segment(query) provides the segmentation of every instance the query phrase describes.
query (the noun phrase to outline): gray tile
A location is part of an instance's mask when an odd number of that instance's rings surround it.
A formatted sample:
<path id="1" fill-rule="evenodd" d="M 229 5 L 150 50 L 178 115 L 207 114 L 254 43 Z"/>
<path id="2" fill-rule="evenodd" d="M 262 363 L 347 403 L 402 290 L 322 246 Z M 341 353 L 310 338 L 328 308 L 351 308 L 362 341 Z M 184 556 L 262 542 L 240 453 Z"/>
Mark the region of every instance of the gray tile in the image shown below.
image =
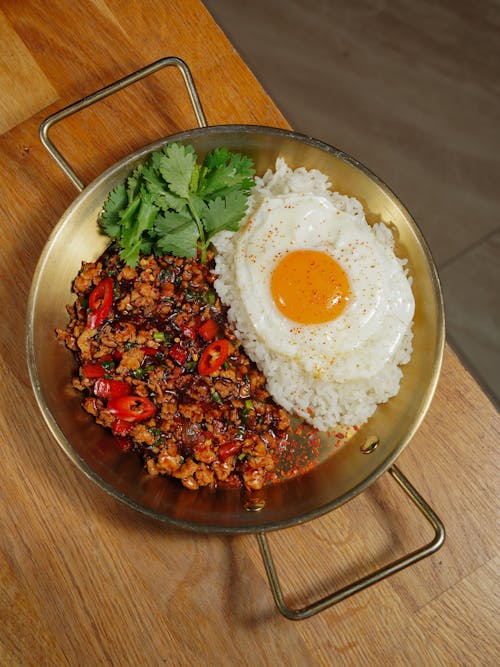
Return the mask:
<path id="1" fill-rule="evenodd" d="M 320 138 L 356 156 L 389 184 L 414 214 L 440 266 L 496 229 L 500 198 L 496 174 L 500 173 L 500 39 L 500 13 L 496 2 L 440 1 L 427 0 L 390 3 L 375 0 L 353 3 L 342 0 L 282 0 L 264 1 L 205 0 L 206 5 L 294 128 Z"/>
<path id="2" fill-rule="evenodd" d="M 471 370 L 495 401 L 500 404 L 500 230 L 490 237 L 451 262 L 441 270 L 441 278 L 444 292 L 448 327 L 450 340 Z"/>

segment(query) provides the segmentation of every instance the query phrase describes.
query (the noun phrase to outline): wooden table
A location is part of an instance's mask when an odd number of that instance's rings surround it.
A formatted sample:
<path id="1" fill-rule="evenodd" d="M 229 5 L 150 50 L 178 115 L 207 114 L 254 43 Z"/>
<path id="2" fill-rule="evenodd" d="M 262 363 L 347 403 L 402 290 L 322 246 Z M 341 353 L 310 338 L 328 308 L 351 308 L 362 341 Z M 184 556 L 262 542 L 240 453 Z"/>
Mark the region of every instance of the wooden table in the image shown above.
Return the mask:
<path id="1" fill-rule="evenodd" d="M 276 612 L 254 537 L 201 536 L 165 527 L 120 505 L 79 474 L 51 437 L 37 408 L 29 382 L 24 353 L 24 325 L 27 294 L 37 259 L 53 226 L 76 194 L 74 188 L 40 145 L 38 125 L 51 112 L 164 55 L 178 55 L 190 65 L 210 123 L 254 123 L 288 127 L 284 119 L 198 0 L 124 2 L 109 0 L 39 3 L 34 0 L 5 0 L 0 8 L 0 209 L 1 341 L 0 428 L 2 449 L 0 567 L 0 663 L 10 665 L 234 665 L 397 664 L 494 665 L 500 662 L 494 586 L 499 564 L 496 519 L 498 414 L 453 353 L 447 348 L 439 387 L 423 426 L 398 461 L 401 468 L 443 519 L 449 536 L 439 553 L 325 612 L 300 624 L 287 621 Z M 270 536 L 290 603 L 299 604 L 325 593 L 423 543 L 429 536 L 421 518 L 385 475 L 364 494 L 325 518 Z M 178 72 L 166 70 L 65 122 L 54 131 L 54 138 L 85 183 L 133 149 L 196 123 Z"/>

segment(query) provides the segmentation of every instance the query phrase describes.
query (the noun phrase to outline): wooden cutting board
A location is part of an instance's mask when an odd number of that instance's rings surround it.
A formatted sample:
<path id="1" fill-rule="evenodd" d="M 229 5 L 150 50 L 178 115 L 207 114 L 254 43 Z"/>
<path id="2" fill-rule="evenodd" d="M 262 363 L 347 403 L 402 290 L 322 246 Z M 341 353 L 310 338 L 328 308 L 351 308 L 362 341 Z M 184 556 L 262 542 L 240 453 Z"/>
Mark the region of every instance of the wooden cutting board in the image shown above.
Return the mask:
<path id="1" fill-rule="evenodd" d="M 495 665 L 500 661 L 494 585 L 499 566 L 498 540 L 495 533 L 499 418 L 491 404 L 454 354 L 447 348 L 440 383 L 424 424 L 397 463 L 443 520 L 449 533 L 444 547 L 436 555 L 301 624 L 287 621 L 276 612 L 254 536 L 206 536 L 182 532 L 150 520 L 117 503 L 79 473 L 54 442 L 37 409 L 27 373 L 24 349 L 25 307 L 32 275 L 47 236 L 77 192 L 39 143 L 37 126 L 49 113 L 161 57 L 176 54 L 190 65 L 209 123 L 251 123 L 287 127 L 287 123 L 198 0 L 123 2 L 119 0 L 45 3 L 7 0 L 0 6 L 0 296 L 3 314 L 0 326 L 0 433 L 2 446 L 0 496 L 0 663 L 8 665 L 255 665 L 398 664 Z M 365 494 L 320 520 L 269 536 L 289 604 L 305 604 L 429 540 L 428 529 L 388 476 L 383 476 Z M 179 72 L 165 70 L 54 128 L 53 138 L 85 183 L 125 154 L 160 137 L 196 125 Z"/>

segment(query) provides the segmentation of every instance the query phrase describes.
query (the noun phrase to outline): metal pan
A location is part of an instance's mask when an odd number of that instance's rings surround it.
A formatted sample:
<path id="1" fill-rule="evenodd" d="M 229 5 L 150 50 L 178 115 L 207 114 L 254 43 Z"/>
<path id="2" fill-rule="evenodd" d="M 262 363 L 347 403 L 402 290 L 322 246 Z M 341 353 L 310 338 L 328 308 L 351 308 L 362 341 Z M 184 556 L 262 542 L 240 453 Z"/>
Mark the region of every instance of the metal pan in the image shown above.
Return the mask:
<path id="1" fill-rule="evenodd" d="M 32 385 L 42 413 L 57 442 L 81 471 L 108 493 L 133 508 L 162 521 L 196 531 L 230 533 L 256 533 L 278 609 L 290 619 L 305 618 L 438 550 L 444 540 L 444 529 L 438 518 L 394 464 L 420 425 L 432 398 L 440 371 L 444 345 L 444 318 L 442 296 L 436 268 L 421 233 L 407 210 L 385 184 L 353 158 L 327 144 L 294 132 L 267 127 L 238 125 L 208 127 L 191 75 L 185 63 L 177 58 L 165 58 L 142 69 L 47 118 L 41 126 L 41 139 L 80 192 L 54 229 L 42 253 L 33 278 L 27 314 L 27 356 Z M 308 473 L 265 488 L 257 497 L 245 498 L 239 490 L 204 488 L 196 492 L 186 490 L 174 480 L 147 477 L 137 456 L 120 454 L 110 443 L 111 436 L 80 408 L 80 395 L 72 389 L 69 381 L 75 368 L 72 356 L 54 337 L 54 330 L 67 324 L 66 304 L 72 302 L 71 284 L 83 261 L 94 261 L 104 250 L 107 240 L 97 232 L 96 218 L 109 191 L 122 181 L 136 164 L 171 140 L 191 143 L 200 154 L 221 145 L 253 156 L 258 174 L 273 166 L 280 155 L 293 167 L 314 167 L 326 173 L 341 193 L 357 197 L 364 206 L 369 222 L 385 221 L 395 233 L 397 254 L 408 258 L 416 304 L 413 357 L 405 368 L 400 393 L 381 407 L 344 447 L 330 457 L 336 444 L 323 435 L 321 460 Z M 388 470 L 435 529 L 435 537 L 429 544 L 351 585 L 301 609 L 291 609 L 284 603 L 265 532 L 301 523 L 333 510 L 363 491 Z M 51 125 L 165 66 L 176 66 L 183 75 L 200 127 L 160 140 L 125 157 L 85 187 L 47 136 Z"/>

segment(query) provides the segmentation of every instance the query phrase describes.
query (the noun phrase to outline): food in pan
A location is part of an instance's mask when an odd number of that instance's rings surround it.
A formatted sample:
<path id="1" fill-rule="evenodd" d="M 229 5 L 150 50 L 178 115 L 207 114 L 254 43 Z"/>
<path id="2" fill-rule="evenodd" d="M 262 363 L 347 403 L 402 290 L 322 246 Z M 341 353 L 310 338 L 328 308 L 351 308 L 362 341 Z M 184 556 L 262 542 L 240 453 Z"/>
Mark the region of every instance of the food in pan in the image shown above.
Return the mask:
<path id="1" fill-rule="evenodd" d="M 126 266 L 112 245 L 96 263 L 84 263 L 74 283 L 77 299 L 70 309 L 70 323 L 58 335 L 77 356 L 80 371 L 73 381 L 74 387 L 86 394 L 82 405 L 100 425 L 110 428 L 122 450 L 134 449 L 142 455 L 147 471 L 152 475 L 164 474 L 178 478 L 190 490 L 206 485 L 239 486 L 256 489 L 276 478 L 276 453 L 287 444 L 289 421 L 286 411 L 272 401 L 265 387 L 265 379 L 244 352 L 226 318 L 226 311 L 213 288 L 213 251 L 207 250 L 206 262 L 169 255 L 140 257 L 135 267 Z"/>
<path id="2" fill-rule="evenodd" d="M 85 393 L 83 407 L 114 433 L 123 449 L 133 449 L 142 455 L 149 474 L 177 476 L 187 488 L 242 485 L 253 490 L 277 479 L 278 459 L 293 444 L 287 411 L 294 412 L 320 430 L 345 428 L 365 421 L 380 403 L 398 392 L 402 364 L 409 360 L 414 303 L 403 260 L 395 258 L 391 232 L 383 225 L 368 226 L 359 201 L 331 192 L 326 176 L 317 171 L 291 170 L 282 160 L 254 184 L 252 160 L 219 147 L 207 155 L 200 165 L 192 148 L 175 143 L 154 154 L 109 195 L 100 218 L 101 229 L 115 241 L 97 262 L 83 265 L 74 285 L 78 301 L 69 308 L 71 323 L 57 335 L 76 353 L 80 369 L 73 386 Z"/>
<path id="3" fill-rule="evenodd" d="M 108 196 L 100 222 L 103 231 L 116 240 L 121 249 L 120 256 L 129 266 L 136 266 L 140 253 L 160 255 L 166 253 L 189 258 L 199 255 L 201 262 L 205 263 L 207 249 L 213 236 L 223 230 L 237 230 L 240 222 L 246 213 L 248 196 L 254 184 L 253 162 L 249 157 L 236 153 L 232 153 L 223 147 L 215 149 L 207 154 L 202 164 L 198 163 L 194 148 L 174 142 L 166 145 L 162 151 L 154 152 L 146 163 L 138 166 L 124 184 L 119 185 Z"/>
<path id="4" fill-rule="evenodd" d="M 280 405 L 302 417 L 321 430 L 332 429 L 337 423 L 358 424 L 366 421 L 375 410 L 377 405 L 398 393 L 402 373 L 399 365 L 409 362 L 412 346 L 411 326 L 414 313 L 414 300 L 403 261 L 394 256 L 394 237 L 384 224 L 368 226 L 360 201 L 331 191 L 326 176 L 317 171 L 291 170 L 283 160 L 278 160 L 275 172 L 268 171 L 253 190 L 249 213 L 237 233 L 222 232 L 215 238 L 217 279 L 215 286 L 224 303 L 229 304 L 229 315 L 248 354 L 265 374 L 269 391 Z"/>

